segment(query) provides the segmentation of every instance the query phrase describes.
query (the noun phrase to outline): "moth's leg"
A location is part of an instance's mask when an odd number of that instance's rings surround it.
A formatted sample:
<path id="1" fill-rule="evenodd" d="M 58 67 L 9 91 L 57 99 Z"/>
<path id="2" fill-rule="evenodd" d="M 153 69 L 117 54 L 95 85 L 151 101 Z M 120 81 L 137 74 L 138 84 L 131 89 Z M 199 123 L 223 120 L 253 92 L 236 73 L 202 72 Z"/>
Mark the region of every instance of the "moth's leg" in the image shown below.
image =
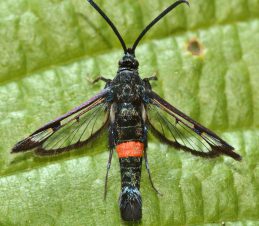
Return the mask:
<path id="1" fill-rule="evenodd" d="M 151 80 L 157 80 L 158 78 L 156 74 L 156 73 L 151 76 L 143 79 L 144 85 L 146 88 L 147 89 L 153 90 L 152 89 L 152 87 L 150 83 Z"/>
<path id="2" fill-rule="evenodd" d="M 152 76 L 142 79 L 147 82 L 151 80 L 158 80 L 157 72 L 156 74 L 155 72 Z"/>
<path id="3" fill-rule="evenodd" d="M 145 165 L 148 173 L 150 182 L 152 187 L 156 192 L 157 194 L 162 195 L 155 187 L 153 182 L 151 176 L 149 165 L 147 157 L 147 152 L 145 148 L 144 153 Z"/>
<path id="4" fill-rule="evenodd" d="M 106 198 L 107 192 L 108 178 L 108 174 L 110 169 L 111 163 L 113 152 L 113 148 L 111 148 L 109 152 L 109 158 L 107 164 L 107 170 L 105 180 L 105 184 L 104 197 L 104 201 Z"/>
<path id="5" fill-rule="evenodd" d="M 92 81 L 92 83 L 95 83 L 101 80 L 107 83 L 109 83 L 113 80 L 109 79 L 108 79 L 102 76 L 98 76 L 95 80 Z"/>

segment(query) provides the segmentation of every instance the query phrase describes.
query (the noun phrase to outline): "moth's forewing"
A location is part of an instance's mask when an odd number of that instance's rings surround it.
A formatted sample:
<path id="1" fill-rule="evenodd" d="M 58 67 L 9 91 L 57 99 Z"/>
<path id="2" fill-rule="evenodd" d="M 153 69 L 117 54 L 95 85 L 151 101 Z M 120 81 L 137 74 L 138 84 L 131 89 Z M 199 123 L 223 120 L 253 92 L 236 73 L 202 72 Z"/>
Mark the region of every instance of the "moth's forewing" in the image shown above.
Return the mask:
<path id="1" fill-rule="evenodd" d="M 150 102 L 147 106 L 148 121 L 151 132 L 163 142 L 175 147 L 191 153 L 198 156 L 211 158 L 223 154 L 227 155 L 237 160 L 241 160 L 241 156 L 235 152 L 234 153 L 234 148 L 209 129 L 203 126 L 180 111 L 171 105 L 152 90 L 149 94 Z"/>
<path id="2" fill-rule="evenodd" d="M 26 138 L 17 143 L 12 149 L 12 153 L 27 151 L 35 148 L 35 152 L 39 154 L 47 154 L 51 155 L 70 150 L 76 148 L 80 147 L 88 142 L 102 132 L 105 127 L 107 126 L 108 118 L 107 108 L 109 107 L 106 101 L 106 97 L 110 89 L 104 89 L 99 93 L 92 98 L 81 105 L 61 116 L 43 126 Z"/>

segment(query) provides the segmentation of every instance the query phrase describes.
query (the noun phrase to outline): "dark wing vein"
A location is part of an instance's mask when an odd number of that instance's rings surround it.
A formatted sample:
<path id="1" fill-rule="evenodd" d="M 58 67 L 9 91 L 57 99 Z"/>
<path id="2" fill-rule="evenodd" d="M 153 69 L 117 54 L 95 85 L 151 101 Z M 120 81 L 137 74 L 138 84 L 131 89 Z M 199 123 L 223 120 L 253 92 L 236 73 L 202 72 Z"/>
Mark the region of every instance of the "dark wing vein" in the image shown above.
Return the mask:
<path id="1" fill-rule="evenodd" d="M 103 105 L 100 105 L 90 112 L 82 116 L 79 121 L 75 121 L 70 125 L 66 127 L 62 128 L 58 131 L 48 140 L 41 145 L 38 149 L 42 152 L 49 153 L 51 154 L 53 152 L 58 153 L 82 146 L 90 139 L 88 138 L 93 138 L 93 136 L 98 130 L 100 128 L 104 129 L 104 125 L 107 125 L 108 118 Z"/>
<path id="2" fill-rule="evenodd" d="M 157 109 L 152 106 L 151 105 L 149 112 L 149 122 L 156 128 L 161 132 L 162 129 L 158 126 L 157 125 L 155 121 L 158 120 L 165 125 L 166 130 L 169 132 L 163 135 L 173 141 L 178 145 L 184 146 L 188 148 L 193 150 L 210 151 L 208 147 L 199 139 L 195 139 L 194 134 L 191 134 L 187 129 L 187 128 L 182 125 L 181 126 L 181 122 L 179 122 L 174 125 L 167 117 L 164 112 L 161 111 L 161 109 Z M 203 146 L 206 150 L 201 149 L 199 145 L 199 144 Z M 158 117 L 154 118 L 153 115 L 155 116 L 156 115 Z"/>

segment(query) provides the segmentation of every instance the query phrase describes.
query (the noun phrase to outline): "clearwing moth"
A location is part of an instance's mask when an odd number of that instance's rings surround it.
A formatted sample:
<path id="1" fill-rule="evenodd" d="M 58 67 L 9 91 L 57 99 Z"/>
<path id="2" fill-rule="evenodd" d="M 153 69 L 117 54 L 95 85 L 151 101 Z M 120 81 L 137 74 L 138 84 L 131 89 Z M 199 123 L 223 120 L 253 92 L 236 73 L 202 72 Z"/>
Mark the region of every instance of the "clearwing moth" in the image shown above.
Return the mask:
<path id="1" fill-rule="evenodd" d="M 140 191 L 140 185 L 142 158 L 144 157 L 146 167 L 152 187 L 158 192 L 154 186 L 151 178 L 147 156 L 148 132 L 152 133 L 156 137 L 163 143 L 201 157 L 212 158 L 222 155 L 227 155 L 237 160 L 241 160 L 241 156 L 234 151 L 234 148 L 214 133 L 186 115 L 182 112 L 171 105 L 152 90 L 150 80 L 157 80 L 156 76 L 141 79 L 138 72 L 138 68 L 139 64 L 135 56 L 135 51 L 140 41 L 150 28 L 162 18 L 176 7 L 182 3 L 189 5 L 188 0 L 178 0 L 168 7 L 146 26 L 143 31 L 139 35 L 131 48 L 127 48 L 125 43 L 120 34 L 115 26 L 107 16 L 93 0 L 87 0 L 98 12 L 113 30 L 120 42 L 124 53 L 122 58 L 119 62 L 119 67 L 114 80 L 99 77 L 94 81 L 103 80 L 106 84 L 103 90 L 81 105 L 41 127 L 26 138 L 17 143 L 12 149 L 12 153 L 22 152 L 32 150 L 38 155 L 54 155 L 75 149 L 92 142 L 105 131 L 108 131 L 109 155 L 105 184 L 105 194 L 106 196 L 108 173 L 110 168 L 113 151 L 116 150 L 119 158 L 121 175 L 121 193 L 119 199 L 120 210 L 122 219 L 126 221 L 139 221 L 142 217 L 142 201 Z"/>

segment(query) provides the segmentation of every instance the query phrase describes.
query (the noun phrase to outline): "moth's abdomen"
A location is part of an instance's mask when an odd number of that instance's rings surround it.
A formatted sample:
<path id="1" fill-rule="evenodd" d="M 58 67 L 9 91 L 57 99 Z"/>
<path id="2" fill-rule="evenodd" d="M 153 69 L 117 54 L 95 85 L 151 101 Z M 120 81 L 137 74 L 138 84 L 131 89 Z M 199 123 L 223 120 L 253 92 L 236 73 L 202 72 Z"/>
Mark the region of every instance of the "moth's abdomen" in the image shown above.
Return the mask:
<path id="1" fill-rule="evenodd" d="M 144 148 L 144 144 L 142 142 L 136 141 L 127 141 L 129 142 L 124 142 L 117 145 L 116 148 L 117 153 L 119 158 L 136 157 L 142 157 L 143 155 Z"/>
<path id="2" fill-rule="evenodd" d="M 126 221 L 137 221 L 141 220 L 142 214 L 142 203 L 141 194 L 139 190 L 140 186 L 141 172 L 142 156 L 144 145 L 139 142 L 125 142 L 130 144 L 125 144 L 126 146 L 124 151 L 120 150 L 118 152 L 120 164 L 121 176 L 121 192 L 120 196 L 119 201 L 120 210 L 122 219 Z M 132 143 L 137 143 L 136 150 L 132 151 L 128 150 L 127 148 L 134 144 Z M 127 156 L 129 157 L 119 157 L 125 154 L 128 155 L 142 155 L 138 157 Z M 123 146 L 119 146 L 116 150 L 121 149 Z"/>
<path id="3" fill-rule="evenodd" d="M 120 195 L 119 202 L 121 217 L 124 221 L 140 221 L 142 217 L 142 201 L 140 191 L 135 187 L 123 187 Z"/>
<path id="4" fill-rule="evenodd" d="M 111 121 L 112 123 L 110 129 L 110 147 L 116 149 L 119 158 L 121 175 L 121 191 L 119 199 L 119 203 L 121 215 L 121 218 L 126 221 L 137 221 L 141 220 L 142 214 L 142 201 L 140 191 L 141 168 L 143 152 L 144 152 L 146 145 L 146 133 L 143 120 L 142 118 L 141 105 L 137 103 L 129 103 L 126 102 L 122 103 L 118 103 L 113 105 L 111 109 Z"/>

